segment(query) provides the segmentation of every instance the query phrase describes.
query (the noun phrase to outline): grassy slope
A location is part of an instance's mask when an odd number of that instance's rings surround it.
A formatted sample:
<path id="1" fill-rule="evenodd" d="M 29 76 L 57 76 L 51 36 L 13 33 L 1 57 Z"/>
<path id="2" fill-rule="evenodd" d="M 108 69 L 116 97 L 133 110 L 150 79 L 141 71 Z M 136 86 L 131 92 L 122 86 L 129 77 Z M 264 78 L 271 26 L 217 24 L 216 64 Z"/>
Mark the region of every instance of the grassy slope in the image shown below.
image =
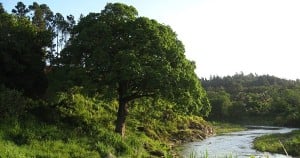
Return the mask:
<path id="1" fill-rule="evenodd" d="M 284 134 L 275 134 L 263 136 L 258 138 L 254 141 L 254 145 L 255 149 L 262 151 L 266 151 L 274 153 L 278 153 L 285 154 L 284 150 L 280 142 L 281 141 L 286 150 L 289 155 L 298 156 L 300 156 L 300 130 L 296 131 L 294 131 L 290 133 Z"/>
<path id="2" fill-rule="evenodd" d="M 114 155 L 118 157 L 149 157 L 151 154 L 156 155 L 160 154 L 163 155 L 170 155 L 170 149 L 165 142 L 158 141 L 146 135 L 142 132 L 134 132 L 130 130 L 127 130 L 127 136 L 123 138 L 113 132 L 113 130 L 109 130 L 102 127 L 90 132 L 95 132 L 93 133 L 88 133 L 84 131 L 81 128 L 71 127 L 67 125 L 54 125 L 48 124 L 32 119 L 20 122 L 16 121 L 12 124 L 8 122 L 1 122 L 0 133 L 0 157 L 6 158 L 7 157 L 45 157 L 49 158 L 60 157 L 96 157 L 105 157 L 109 155 Z"/>
<path id="3" fill-rule="evenodd" d="M 56 157 L 105 157 L 109 155 L 113 155 L 117 157 L 161 157 L 159 156 L 172 157 L 176 153 L 172 145 L 193 139 L 198 139 L 191 134 L 200 133 L 200 129 L 197 133 L 196 129 L 174 130 L 174 133 L 168 133 L 169 129 L 159 125 L 159 129 L 149 128 L 144 131 L 135 130 L 128 128 L 126 137 L 122 138 L 112 130 L 108 130 L 104 128 L 100 128 L 92 134 L 84 132 L 81 128 L 70 127 L 67 125 L 53 125 L 44 123 L 33 119 L 20 122 L 15 121 L 14 123 L 2 122 L 0 128 L 0 157 L 45 157 L 49 158 Z M 183 138 L 189 139 L 185 141 Z"/>
<path id="4" fill-rule="evenodd" d="M 62 96 L 59 100 L 63 100 L 56 109 L 56 113 L 50 110 L 43 114 L 40 113 L 46 110 L 40 105 L 40 111 L 37 116 L 28 112 L 17 120 L 12 117 L 8 117 L 0 120 L 0 158 L 13 157 L 41 157 L 46 158 L 67 157 L 98 157 L 105 157 L 109 156 L 118 157 L 174 157 L 175 151 L 173 146 L 180 143 L 197 139 L 205 138 L 210 128 L 208 124 L 201 117 L 193 116 L 184 116 L 169 112 L 168 118 L 164 118 L 164 111 L 173 108 L 162 110 L 163 109 L 154 110 L 148 107 L 142 106 L 133 106 L 130 111 L 127 121 L 126 137 L 124 138 L 114 132 L 114 123 L 117 106 L 116 102 L 106 102 L 92 98 L 86 97 L 80 94 L 74 94 Z M 159 105 L 156 109 L 164 106 Z M 50 123 L 46 121 L 48 117 Z M 49 107 L 46 103 L 45 107 Z"/>

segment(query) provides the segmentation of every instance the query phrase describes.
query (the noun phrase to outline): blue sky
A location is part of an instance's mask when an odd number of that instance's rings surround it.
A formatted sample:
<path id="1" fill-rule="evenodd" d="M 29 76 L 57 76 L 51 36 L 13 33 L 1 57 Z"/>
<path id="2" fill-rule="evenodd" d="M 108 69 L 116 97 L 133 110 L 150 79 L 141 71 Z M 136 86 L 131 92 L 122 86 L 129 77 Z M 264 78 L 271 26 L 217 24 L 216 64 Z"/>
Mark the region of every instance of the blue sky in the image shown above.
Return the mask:
<path id="1" fill-rule="evenodd" d="M 199 77 L 204 77 L 208 78 L 212 75 L 221 75 L 219 76 L 232 75 L 242 71 L 245 73 L 269 74 L 288 79 L 300 79 L 300 0 L 183 0 L 153 0 L 149 1 L 135 0 L 122 0 L 116 1 L 94 0 L 88 0 L 84 1 L 80 0 L 39 0 L 38 3 L 45 3 L 55 12 L 59 12 L 65 15 L 73 14 L 77 19 L 81 13 L 86 15 L 90 12 L 100 12 L 108 2 L 120 2 L 134 6 L 139 11 L 139 15 L 149 17 L 167 25 L 171 26 L 185 46 L 187 58 L 196 61 L 197 67 L 196 72 Z M 17 4 L 18 0 L 0 0 L 6 10 L 10 12 L 12 8 Z M 32 4 L 32 0 L 26 0 L 22 2 L 27 5 Z"/>
<path id="2" fill-rule="evenodd" d="M 38 2 L 40 4 L 46 4 L 50 7 L 53 12 L 59 12 L 63 14 L 71 14 L 77 17 L 81 14 L 86 15 L 90 12 L 100 12 L 108 2 L 109 3 L 119 2 L 134 6 L 137 10 L 138 8 L 139 15 L 144 16 L 151 18 L 158 19 L 163 18 L 163 16 L 172 12 L 176 12 L 181 9 L 188 7 L 193 4 L 197 3 L 197 0 L 186 0 L 190 3 L 183 2 L 182 0 L 153 0 L 149 1 L 135 0 L 109 0 L 111 1 L 105 0 L 75 0 L 77 1 L 71 0 L 22 0 L 23 3 L 28 6 L 34 2 Z M 10 12 L 14 7 L 19 0 L 0 0 L 3 4 L 6 10 Z"/>

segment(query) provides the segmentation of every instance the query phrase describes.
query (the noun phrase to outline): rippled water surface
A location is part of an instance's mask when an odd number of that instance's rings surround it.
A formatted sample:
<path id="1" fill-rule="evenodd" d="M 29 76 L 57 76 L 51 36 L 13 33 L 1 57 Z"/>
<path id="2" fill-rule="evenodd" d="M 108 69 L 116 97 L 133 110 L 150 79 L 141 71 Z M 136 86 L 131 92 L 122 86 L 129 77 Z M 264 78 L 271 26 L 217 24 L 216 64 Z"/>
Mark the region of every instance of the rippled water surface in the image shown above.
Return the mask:
<path id="1" fill-rule="evenodd" d="M 224 157 L 229 156 L 241 158 L 248 158 L 251 156 L 259 157 L 280 158 L 285 158 L 289 156 L 278 154 L 273 154 L 260 152 L 253 149 L 253 142 L 255 138 L 266 134 L 279 133 L 287 133 L 292 131 L 296 129 L 290 128 L 275 127 L 261 126 L 248 126 L 248 130 L 244 131 L 231 133 L 223 135 L 211 137 L 200 142 L 194 142 L 186 144 L 182 147 L 185 149 L 181 152 L 183 157 L 188 158 L 192 155 L 196 155 L 196 157 L 202 157 L 207 154 L 210 157 Z"/>

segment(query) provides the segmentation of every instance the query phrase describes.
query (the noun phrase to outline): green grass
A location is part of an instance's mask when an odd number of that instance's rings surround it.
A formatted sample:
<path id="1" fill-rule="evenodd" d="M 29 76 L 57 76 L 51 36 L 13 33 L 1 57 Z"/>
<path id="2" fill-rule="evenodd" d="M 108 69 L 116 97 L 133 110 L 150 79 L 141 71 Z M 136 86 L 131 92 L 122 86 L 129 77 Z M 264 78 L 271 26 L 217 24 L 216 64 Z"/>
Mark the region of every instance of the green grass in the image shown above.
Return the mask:
<path id="1" fill-rule="evenodd" d="M 236 132 L 246 130 L 246 128 L 244 126 L 236 124 L 221 122 L 211 122 L 211 123 L 213 126 L 217 135 L 219 135 L 227 133 Z"/>
<path id="2" fill-rule="evenodd" d="M 109 155 L 113 155 L 117 157 L 150 157 L 151 151 L 167 155 L 165 146 L 161 142 L 151 139 L 142 133 L 139 134 L 128 130 L 127 136 L 124 138 L 109 129 L 100 128 L 92 134 L 83 132 L 80 128 L 73 128 L 63 125 L 52 125 L 43 123 L 36 120 L 30 120 L 31 122 L 26 121 L 16 122 L 12 124 L 8 122 L 1 122 L 0 131 L 0 158 L 25 158 L 29 157 L 44 158 L 74 158 L 72 157 L 81 158 L 86 158 L 84 157 L 93 158 L 106 157 Z"/>
<path id="3" fill-rule="evenodd" d="M 268 135 L 257 138 L 254 142 L 254 148 L 261 151 L 265 151 L 274 153 L 278 153 L 285 154 L 283 147 L 286 149 L 288 154 L 294 156 L 300 156 L 300 130 L 298 130 L 290 133 L 284 134 L 276 134 Z M 283 146 L 282 146 L 280 142 L 282 142 Z"/>
<path id="4" fill-rule="evenodd" d="M 91 149 L 86 137 L 79 137 L 78 133 L 67 129 L 63 129 L 57 126 L 53 125 L 49 125 L 38 122 L 30 120 L 34 122 L 14 122 L 12 125 L 7 122 L 1 122 L 0 133 L 0 157 L 6 158 L 37 157 L 49 158 L 60 157 L 99 157 L 99 152 Z"/>
<path id="5" fill-rule="evenodd" d="M 178 155 L 176 145 L 185 142 L 205 138 L 208 132 L 212 131 L 210 126 L 202 117 L 182 115 L 173 111 L 173 106 L 171 103 L 161 100 L 152 105 L 153 101 L 149 100 L 140 100 L 130 105 L 130 112 L 126 121 L 126 133 L 124 138 L 114 132 L 114 123 L 116 119 L 117 107 L 117 102 L 114 100 L 109 101 L 99 99 L 98 96 L 91 97 L 81 94 L 77 89 L 73 89 L 69 92 L 59 94 L 51 101 L 39 101 L 31 100 L 23 102 L 16 102 L 16 106 L 21 103 L 25 104 L 26 110 L 23 110 L 18 117 L 7 112 L 6 117 L 0 118 L 0 158 L 77 158 L 121 157 L 124 158 L 163 157 L 170 158 Z M 5 107 L 6 103 L 0 102 Z"/>
<path id="6" fill-rule="evenodd" d="M 125 158 L 135 157 L 139 158 L 146 157 L 173 157 L 177 150 L 170 144 L 172 139 L 180 140 L 179 136 L 184 138 L 188 136 L 189 133 L 183 132 L 179 133 L 178 127 L 172 127 L 173 125 L 187 125 L 195 128 L 203 123 L 201 118 L 191 117 L 181 117 L 176 120 L 180 123 L 168 122 L 163 123 L 158 120 L 153 119 L 153 120 L 143 124 L 144 130 L 140 131 L 136 127 L 141 125 L 136 118 L 134 120 L 133 116 L 128 119 L 128 124 L 125 138 L 122 137 L 114 132 L 114 128 L 112 125 L 114 120 L 110 121 L 111 126 L 101 126 L 103 117 L 99 123 L 87 126 L 85 125 L 77 126 L 73 126 L 62 122 L 58 123 L 46 123 L 32 116 L 20 120 L 16 119 L 9 119 L 0 121 L 0 158 L 25 158 L 29 157 L 36 158 L 58 158 L 62 157 L 66 158 L 71 157 L 83 158 L 87 157 L 92 158 L 106 157 L 109 155 Z M 187 127 L 182 127 L 180 126 L 181 130 L 188 131 Z M 201 123 L 196 124 L 197 120 Z"/>

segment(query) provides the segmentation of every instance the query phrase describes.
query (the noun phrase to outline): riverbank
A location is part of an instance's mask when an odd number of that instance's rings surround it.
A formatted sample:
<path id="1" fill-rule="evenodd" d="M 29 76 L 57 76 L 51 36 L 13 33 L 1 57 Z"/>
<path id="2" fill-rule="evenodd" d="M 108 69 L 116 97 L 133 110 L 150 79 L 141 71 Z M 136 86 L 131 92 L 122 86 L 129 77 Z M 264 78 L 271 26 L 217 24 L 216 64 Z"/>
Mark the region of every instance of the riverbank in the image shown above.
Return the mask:
<path id="1" fill-rule="evenodd" d="M 108 157 L 174 157 L 175 152 L 175 145 L 201 139 L 205 139 L 208 135 L 213 135 L 213 131 L 209 123 L 199 116 L 183 114 L 175 110 L 174 105 L 164 100 L 141 100 L 133 102 L 130 108 L 130 113 L 127 117 L 126 122 L 126 134 L 123 136 L 115 132 L 115 121 L 119 103 L 115 100 L 103 100 L 98 96 L 87 96 L 75 88 L 67 92 L 60 93 L 48 100 L 34 100 L 26 97 L 17 91 L 3 88 L 0 87 L 0 113 L 2 117 L 0 119 L 0 157 L 45 157 L 49 158 L 60 157 L 87 157 L 91 158 Z"/>
<path id="2" fill-rule="evenodd" d="M 265 151 L 273 153 L 277 153 L 286 154 L 286 152 L 290 155 L 295 156 L 300 156 L 300 130 L 299 130 L 284 134 L 274 134 L 262 136 L 255 139 L 254 144 L 254 148 L 260 151 Z"/>
<path id="3" fill-rule="evenodd" d="M 236 132 L 246 130 L 246 127 L 242 125 L 230 123 L 224 122 L 216 122 L 212 121 L 214 122 L 210 122 L 214 129 L 215 133 L 215 134 L 220 135 L 228 133 Z"/>
<path id="4" fill-rule="evenodd" d="M 258 150 L 253 149 L 253 142 L 255 138 L 265 135 L 275 133 L 287 133 L 292 131 L 292 128 L 285 128 L 265 126 L 247 126 L 247 130 L 236 132 L 232 132 L 224 134 L 217 135 L 206 139 L 202 141 L 188 143 L 183 145 L 181 155 L 186 158 L 190 157 L 190 155 L 198 157 L 225 157 L 229 155 L 231 157 L 247 158 L 252 157 L 279 157 L 284 158 L 288 156 L 280 154 L 274 154 L 262 152 L 256 151 Z"/>
<path id="5" fill-rule="evenodd" d="M 193 116 L 189 117 L 178 117 L 172 121 L 165 122 L 148 123 L 143 126 L 137 126 L 133 128 L 133 122 L 138 120 L 131 117 L 128 121 L 131 127 L 128 127 L 125 139 L 121 137 L 113 131 L 111 125 L 105 128 L 100 126 L 98 129 L 89 129 L 92 133 L 86 133 L 82 127 L 75 127 L 62 123 L 45 123 L 33 117 L 27 117 L 21 121 L 20 120 L 10 119 L 0 121 L 0 157 L 46 157 L 50 158 L 59 157 L 114 157 L 169 157 L 175 157 L 179 155 L 175 146 L 188 142 L 197 140 L 204 139 L 210 135 L 213 135 L 211 126 L 204 120 L 200 117 Z"/>
<path id="6" fill-rule="evenodd" d="M 214 136 L 219 136 L 234 132 L 245 131 L 247 128 L 244 126 L 237 124 L 230 123 L 226 122 L 221 122 L 209 121 L 208 123 L 213 130 L 213 135 L 210 135 L 204 139 L 195 139 L 191 141 L 186 142 L 186 143 L 179 144 L 179 146 L 176 151 L 180 153 L 180 157 L 187 157 L 191 158 L 198 157 L 207 157 L 211 155 L 205 152 L 197 153 L 199 152 L 194 151 L 190 151 L 186 152 L 186 150 L 187 150 L 185 146 L 188 144 L 191 144 L 203 142 L 207 141 L 207 140 L 216 137 Z M 192 135 L 191 139 L 193 137 Z M 230 155 L 229 153 L 228 155 Z"/>

